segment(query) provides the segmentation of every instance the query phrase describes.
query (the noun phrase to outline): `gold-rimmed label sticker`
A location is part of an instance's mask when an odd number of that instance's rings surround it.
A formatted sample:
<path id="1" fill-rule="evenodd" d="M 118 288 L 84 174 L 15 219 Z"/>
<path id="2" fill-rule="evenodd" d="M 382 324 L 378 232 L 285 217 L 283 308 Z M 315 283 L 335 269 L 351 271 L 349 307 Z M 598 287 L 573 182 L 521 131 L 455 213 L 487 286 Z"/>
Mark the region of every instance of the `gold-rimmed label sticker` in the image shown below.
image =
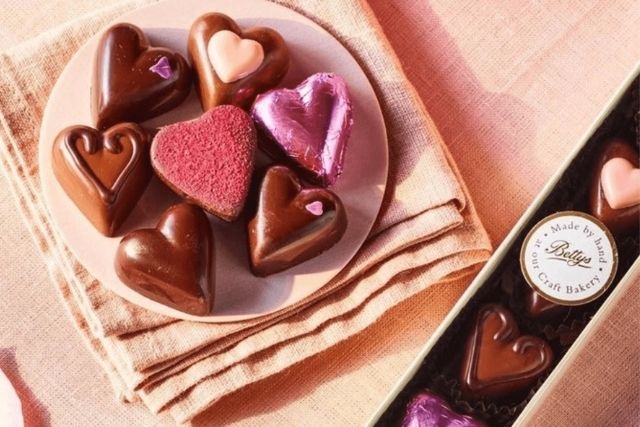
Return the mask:
<path id="1" fill-rule="evenodd" d="M 618 254 L 614 238 L 606 227 L 597 219 L 584 213 L 575 211 L 562 211 L 544 218 L 533 227 L 527 235 L 521 248 L 520 257 L 521 269 L 526 280 L 533 289 L 546 299 L 556 304 L 573 306 L 585 304 L 596 299 L 604 293 L 614 279 L 618 264 Z"/>

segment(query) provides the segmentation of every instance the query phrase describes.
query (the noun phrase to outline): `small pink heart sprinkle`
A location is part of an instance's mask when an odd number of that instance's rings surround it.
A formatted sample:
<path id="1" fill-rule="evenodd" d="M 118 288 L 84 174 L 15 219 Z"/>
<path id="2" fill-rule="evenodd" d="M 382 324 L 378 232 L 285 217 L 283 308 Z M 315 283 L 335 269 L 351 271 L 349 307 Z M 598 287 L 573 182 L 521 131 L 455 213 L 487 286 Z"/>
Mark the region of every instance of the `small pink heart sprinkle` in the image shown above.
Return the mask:
<path id="1" fill-rule="evenodd" d="M 305 209 L 312 214 L 316 216 L 321 216 L 324 212 L 323 206 L 322 202 L 318 201 L 313 201 L 315 202 L 310 203 L 305 206 Z"/>
<path id="2" fill-rule="evenodd" d="M 150 71 L 156 73 L 161 77 L 166 80 L 171 78 L 173 74 L 168 58 L 163 55 L 156 63 L 149 68 Z"/>

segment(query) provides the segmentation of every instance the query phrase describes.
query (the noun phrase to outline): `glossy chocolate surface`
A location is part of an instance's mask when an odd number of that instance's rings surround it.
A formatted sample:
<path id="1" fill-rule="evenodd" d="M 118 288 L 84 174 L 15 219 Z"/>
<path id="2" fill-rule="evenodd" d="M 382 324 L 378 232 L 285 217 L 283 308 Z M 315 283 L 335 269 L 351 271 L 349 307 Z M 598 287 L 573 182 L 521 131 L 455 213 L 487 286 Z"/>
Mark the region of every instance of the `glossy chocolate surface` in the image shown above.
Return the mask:
<path id="1" fill-rule="evenodd" d="M 150 136 L 146 130 L 134 123 L 122 123 L 102 132 L 90 127 L 78 125 L 66 128 L 59 133 L 53 144 L 53 172 L 66 193 L 81 211 L 102 234 L 109 236 L 114 235 L 133 209 L 144 191 L 152 175 L 152 171 L 149 159 Z"/>
<path id="2" fill-rule="evenodd" d="M 464 397 L 474 399 L 499 399 L 524 390 L 531 386 L 550 368 L 553 361 L 553 352 L 548 343 L 541 338 L 525 335 L 521 336 L 517 325 L 511 313 L 502 306 L 491 304 L 481 308 L 467 342 L 460 375 L 461 386 Z"/>
<path id="3" fill-rule="evenodd" d="M 115 267 L 118 277 L 128 286 L 135 291 L 155 301 L 193 315 L 208 315 L 213 307 L 214 291 L 214 267 L 213 263 L 214 239 L 207 215 L 198 207 L 188 203 L 182 203 L 171 207 L 163 213 L 156 228 L 136 230 L 126 235 L 122 240 L 116 252 Z"/>
<path id="4" fill-rule="evenodd" d="M 325 187 L 333 185 L 342 172 L 345 152 L 353 124 L 353 110 L 351 97 L 346 83 L 342 77 L 329 73 L 318 73 L 309 77 L 294 89 L 275 89 L 259 96 L 250 111 L 257 126 L 267 137 L 262 141 L 262 148 L 277 159 L 287 161 L 307 180 Z"/>
<path id="5" fill-rule="evenodd" d="M 197 77 L 196 83 L 202 107 L 206 111 L 219 105 L 230 104 L 246 109 L 250 107 L 257 95 L 278 85 L 289 69 L 290 61 L 288 49 L 284 40 L 277 32 L 269 28 L 261 27 L 251 28 L 243 31 L 234 20 L 224 14 L 212 13 L 199 17 L 193 24 L 190 30 L 188 42 L 188 49 Z M 264 58 L 260 66 L 252 73 L 235 81 L 227 83 L 223 82 L 216 73 L 209 56 L 209 41 L 216 32 L 227 30 L 235 33 L 243 39 L 253 40 L 261 44 L 264 52 Z"/>
<path id="6" fill-rule="evenodd" d="M 178 106 L 188 96 L 191 86 L 191 72 L 187 62 L 182 56 L 168 49 L 149 46 L 149 42 L 141 29 L 131 24 L 122 23 L 110 27 L 101 38 L 96 53 L 92 93 L 92 115 L 98 129 L 104 129 L 121 122 L 141 122 L 166 112 Z"/>
<path id="7" fill-rule="evenodd" d="M 606 142 L 601 151 L 595 163 L 591 183 L 589 204 L 590 206 L 590 213 L 604 223 L 616 237 L 632 234 L 637 234 L 640 227 L 640 204 L 620 209 L 613 209 L 607 201 L 602 188 L 601 177 L 603 166 L 611 159 L 618 157 L 625 159 L 638 169 L 640 161 L 638 152 L 629 142 L 619 139 L 611 139 Z"/>
<path id="8" fill-rule="evenodd" d="M 568 309 L 568 307 L 556 304 L 546 299 L 534 290 L 527 286 L 526 297 L 526 310 L 528 315 L 534 318 L 545 318 L 550 319 L 566 313 Z"/>
<path id="9" fill-rule="evenodd" d="M 347 227 L 347 217 L 341 201 L 335 194 L 325 189 L 315 188 L 303 189 L 296 175 L 289 169 L 283 166 L 273 166 L 267 172 L 261 186 L 256 216 L 248 223 L 248 235 L 251 267 L 255 275 L 266 276 L 285 270 L 314 257 L 328 249 L 341 239 Z"/>
<path id="10" fill-rule="evenodd" d="M 427 391 L 422 391 L 415 396 L 407 406 L 405 414 L 400 427 L 486 427 L 485 423 L 470 416 L 460 414 L 454 411 L 444 399 L 434 393 Z"/>

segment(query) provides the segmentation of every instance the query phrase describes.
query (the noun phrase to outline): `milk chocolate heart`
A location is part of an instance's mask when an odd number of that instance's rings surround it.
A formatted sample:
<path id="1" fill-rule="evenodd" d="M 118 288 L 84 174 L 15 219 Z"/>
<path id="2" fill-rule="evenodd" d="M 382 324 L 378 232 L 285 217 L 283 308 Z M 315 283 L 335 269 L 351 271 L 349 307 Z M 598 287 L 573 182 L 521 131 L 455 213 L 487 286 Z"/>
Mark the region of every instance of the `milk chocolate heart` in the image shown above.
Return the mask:
<path id="1" fill-rule="evenodd" d="M 290 169 L 282 166 L 273 166 L 267 171 L 260 189 L 258 206 L 256 216 L 248 223 L 248 235 L 251 267 L 254 274 L 262 277 L 282 271 L 316 256 L 328 249 L 341 239 L 346 229 L 347 219 L 342 203 L 338 197 L 328 190 L 317 188 L 303 189 L 298 179 Z"/>
<path id="2" fill-rule="evenodd" d="M 329 186 L 335 183 L 343 168 L 344 154 L 353 124 L 352 101 L 345 81 L 337 75 L 328 73 L 319 73 L 311 76 L 294 89 L 276 89 L 259 96 L 252 108 L 252 116 L 257 126 L 267 137 L 262 146 L 267 152 L 277 159 L 285 160 L 290 164 L 305 178 L 321 186 Z"/>
<path id="3" fill-rule="evenodd" d="M 162 128 L 154 138 L 151 150 L 151 162 L 158 176 L 173 190 L 187 199 L 199 205 L 209 212 L 227 221 L 231 221 L 237 218 L 243 208 L 249 188 L 253 169 L 256 146 L 256 132 L 251 119 L 246 112 L 235 106 L 227 105 L 212 109 L 197 119 L 187 122 L 181 122 Z"/>
<path id="4" fill-rule="evenodd" d="M 211 13 L 199 17 L 191 27 L 188 40 L 188 50 L 198 77 L 197 82 L 198 91 L 204 112 L 223 104 L 229 104 L 248 109 L 258 94 L 276 86 L 286 75 L 290 62 L 288 49 L 282 37 L 275 31 L 269 28 L 259 27 L 242 30 L 233 19 L 221 13 Z M 235 34 L 235 39 L 230 33 Z"/>
<path id="5" fill-rule="evenodd" d="M 87 126 L 71 126 L 61 131 L 54 140 L 52 157 L 54 174 L 66 193 L 97 229 L 107 236 L 112 236 L 131 212 L 147 186 L 152 174 L 149 158 L 150 137 L 147 131 L 133 123 L 122 123 L 114 126 L 103 132 Z"/>
<path id="6" fill-rule="evenodd" d="M 446 401 L 439 396 L 429 391 L 422 391 L 413 398 L 408 405 L 400 427 L 486 427 L 485 423 L 470 416 L 459 414 L 452 409 Z"/>
<path id="7" fill-rule="evenodd" d="M 167 49 L 151 47 L 145 35 L 141 29 L 131 24 L 122 23 L 110 27 L 101 38 L 97 50 L 92 91 L 92 112 L 97 129 L 104 129 L 120 122 L 141 122 L 166 112 L 178 106 L 188 95 L 191 85 L 191 72 L 186 60 L 180 55 Z"/>
<path id="8" fill-rule="evenodd" d="M 605 142 L 595 162 L 590 191 L 590 213 L 599 219 L 616 235 L 630 234 L 637 233 L 640 226 L 640 200 L 634 199 L 633 194 L 640 190 L 640 179 L 637 172 L 633 172 L 639 168 L 640 159 L 638 152 L 630 143 L 622 139 L 614 138 Z M 619 199 L 627 201 L 619 205 Z M 607 200 L 607 194 L 614 200 Z"/>
<path id="9" fill-rule="evenodd" d="M 490 304 L 481 308 L 471 334 L 468 339 L 461 369 L 461 384 L 463 395 L 467 398 L 483 398 L 496 399 L 525 390 L 550 368 L 553 361 L 553 352 L 548 343 L 537 337 L 525 335 L 521 336 L 517 325 L 510 312 L 501 306 Z"/>
<path id="10" fill-rule="evenodd" d="M 116 252 L 115 265 L 116 273 L 123 283 L 135 291 L 162 304 L 193 315 L 207 315 L 213 306 L 214 272 L 213 268 L 214 241 L 208 218 L 204 212 L 196 206 L 188 203 L 182 203 L 171 207 L 163 213 L 156 228 L 137 230 L 126 235 L 122 240 Z"/>

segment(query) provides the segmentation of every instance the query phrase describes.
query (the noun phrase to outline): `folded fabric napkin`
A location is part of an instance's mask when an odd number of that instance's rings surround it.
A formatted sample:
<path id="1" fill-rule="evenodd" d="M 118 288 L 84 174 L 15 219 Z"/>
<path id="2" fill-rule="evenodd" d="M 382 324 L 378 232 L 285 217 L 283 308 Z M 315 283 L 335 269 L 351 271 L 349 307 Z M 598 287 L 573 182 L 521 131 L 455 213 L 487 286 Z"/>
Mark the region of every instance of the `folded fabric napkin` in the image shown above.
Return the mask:
<path id="1" fill-rule="evenodd" d="M 0 54 L 0 160 L 27 223 L 47 263 L 48 268 L 75 325 L 112 382 L 119 398 L 130 400 L 139 398 L 154 412 L 168 411 L 178 422 L 187 422 L 226 394 L 281 371 L 365 329 L 391 307 L 434 284 L 474 272 L 490 255 L 490 244 L 455 167 L 421 101 L 404 74 L 366 1 L 281 0 L 277 2 L 301 12 L 327 29 L 347 47 L 370 78 L 383 109 L 388 132 L 390 167 L 387 189 L 381 212 L 367 241 L 343 271 L 321 290 L 282 312 L 249 321 L 226 324 L 208 324 L 180 321 L 153 313 L 125 301 L 104 288 L 70 253 L 49 217 L 41 192 L 37 158 L 39 128 L 47 97 L 61 71 L 73 54 L 91 35 L 125 12 L 150 3 L 154 0 L 132 0 L 92 13 Z M 420 274 L 420 280 L 405 280 L 408 272 Z"/>

